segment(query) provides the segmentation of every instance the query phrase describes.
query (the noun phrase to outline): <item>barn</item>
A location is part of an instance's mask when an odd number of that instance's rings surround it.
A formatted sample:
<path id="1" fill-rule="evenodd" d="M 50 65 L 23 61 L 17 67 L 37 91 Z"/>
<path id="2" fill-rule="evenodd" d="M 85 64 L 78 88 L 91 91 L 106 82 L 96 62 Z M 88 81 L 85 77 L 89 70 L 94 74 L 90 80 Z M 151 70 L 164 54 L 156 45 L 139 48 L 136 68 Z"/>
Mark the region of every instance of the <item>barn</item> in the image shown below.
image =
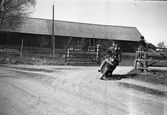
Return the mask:
<path id="1" fill-rule="evenodd" d="M 103 44 L 103 47 L 109 47 L 111 44 L 111 40 L 112 42 L 116 42 L 118 43 L 120 47 L 122 52 L 133 52 L 136 50 L 138 41 L 139 41 L 141 34 L 136 27 L 130 27 L 120 26 L 108 25 L 92 24 L 75 22 L 56 20 L 55 19 L 54 24 L 55 49 L 59 50 L 64 49 L 65 45 L 73 49 L 74 50 L 91 50 L 89 49 L 97 46 L 97 44 Z M 22 39 L 24 40 L 24 46 L 29 47 L 46 48 L 50 49 L 50 53 L 51 52 L 52 46 L 52 20 L 46 19 L 31 18 L 27 18 L 24 24 L 21 25 L 21 27 L 15 30 L 6 30 L 4 29 L 0 31 L 0 45 L 3 46 L 20 46 Z"/>

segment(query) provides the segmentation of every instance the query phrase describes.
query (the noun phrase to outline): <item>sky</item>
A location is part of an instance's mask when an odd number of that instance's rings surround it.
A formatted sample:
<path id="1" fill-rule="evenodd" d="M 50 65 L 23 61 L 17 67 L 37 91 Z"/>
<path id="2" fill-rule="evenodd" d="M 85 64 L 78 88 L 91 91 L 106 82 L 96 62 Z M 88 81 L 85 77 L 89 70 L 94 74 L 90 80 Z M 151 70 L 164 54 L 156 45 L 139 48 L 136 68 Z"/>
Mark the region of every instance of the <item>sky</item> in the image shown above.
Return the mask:
<path id="1" fill-rule="evenodd" d="M 167 47 L 167 1 L 155 1 L 135 0 L 37 0 L 37 3 L 35 7 L 34 12 L 31 16 L 32 17 L 37 18 L 48 19 L 52 19 L 52 14 L 53 4 L 54 6 L 54 19 L 56 20 L 60 20 L 76 22 L 88 23 L 97 24 L 107 25 L 122 26 L 136 27 L 139 31 L 145 38 L 146 41 L 155 45 L 156 45 L 160 42 L 165 42 L 165 43 Z"/>

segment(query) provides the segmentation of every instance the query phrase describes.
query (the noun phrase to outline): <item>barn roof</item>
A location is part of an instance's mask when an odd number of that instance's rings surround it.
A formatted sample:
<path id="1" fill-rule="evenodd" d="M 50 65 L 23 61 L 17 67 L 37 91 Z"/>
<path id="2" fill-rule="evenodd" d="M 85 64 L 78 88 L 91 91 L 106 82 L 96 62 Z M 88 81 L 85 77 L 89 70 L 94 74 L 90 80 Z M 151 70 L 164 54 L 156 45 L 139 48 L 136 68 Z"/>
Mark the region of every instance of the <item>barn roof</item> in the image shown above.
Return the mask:
<path id="1" fill-rule="evenodd" d="M 54 23 L 55 28 L 54 31 L 54 35 L 63 36 L 81 37 L 86 38 L 90 38 L 109 39 L 118 40 L 135 41 L 139 41 L 141 35 L 139 31 L 138 31 L 136 27 L 115 26 L 109 25 L 90 24 L 86 23 L 82 23 L 65 21 L 55 20 Z M 25 23 L 21 25 L 21 28 L 11 32 L 26 33 L 33 34 L 52 35 L 52 20 L 47 19 L 29 18 L 28 18 Z"/>

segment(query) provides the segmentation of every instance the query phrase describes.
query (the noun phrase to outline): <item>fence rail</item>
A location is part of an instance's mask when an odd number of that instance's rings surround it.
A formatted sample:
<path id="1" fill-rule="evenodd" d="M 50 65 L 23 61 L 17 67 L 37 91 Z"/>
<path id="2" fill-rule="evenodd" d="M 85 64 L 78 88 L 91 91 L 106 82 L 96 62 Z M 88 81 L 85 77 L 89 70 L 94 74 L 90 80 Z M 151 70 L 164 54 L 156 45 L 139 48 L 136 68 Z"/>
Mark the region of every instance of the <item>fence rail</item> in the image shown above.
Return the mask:
<path id="1" fill-rule="evenodd" d="M 49 56 L 47 55 L 51 56 L 52 54 L 52 49 L 50 48 L 44 48 L 34 47 L 30 47 L 24 46 L 23 49 L 23 54 L 35 54 Z M 3 52 L 1 51 L 8 52 L 20 52 L 21 50 L 21 46 L 5 46 L 7 45 L 3 46 L 5 45 L 0 45 L 0 51 Z M 64 55 L 64 49 L 55 49 L 55 52 L 56 56 L 60 57 Z"/>

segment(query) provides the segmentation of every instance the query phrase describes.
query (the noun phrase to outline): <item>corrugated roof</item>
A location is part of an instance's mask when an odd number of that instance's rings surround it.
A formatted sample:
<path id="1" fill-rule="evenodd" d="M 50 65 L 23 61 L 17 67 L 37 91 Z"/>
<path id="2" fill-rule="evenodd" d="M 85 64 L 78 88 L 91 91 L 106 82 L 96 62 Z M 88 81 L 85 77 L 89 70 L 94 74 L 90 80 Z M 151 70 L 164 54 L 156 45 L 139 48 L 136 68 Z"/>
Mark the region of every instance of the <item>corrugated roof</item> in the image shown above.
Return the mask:
<path id="1" fill-rule="evenodd" d="M 82 23 L 65 21 L 55 20 L 54 25 L 55 26 L 54 35 L 65 36 L 71 36 L 88 38 L 92 38 L 107 39 L 119 40 L 134 41 L 139 41 L 141 35 L 139 31 L 138 31 L 136 27 L 115 26 L 109 25 L 90 24 L 86 23 Z M 45 19 L 29 18 L 28 18 L 24 24 L 22 24 L 21 28 L 20 28 L 14 31 L 16 32 L 23 33 L 37 34 L 50 35 L 52 34 L 52 20 Z M 11 29 L 10 31 L 12 31 Z"/>

